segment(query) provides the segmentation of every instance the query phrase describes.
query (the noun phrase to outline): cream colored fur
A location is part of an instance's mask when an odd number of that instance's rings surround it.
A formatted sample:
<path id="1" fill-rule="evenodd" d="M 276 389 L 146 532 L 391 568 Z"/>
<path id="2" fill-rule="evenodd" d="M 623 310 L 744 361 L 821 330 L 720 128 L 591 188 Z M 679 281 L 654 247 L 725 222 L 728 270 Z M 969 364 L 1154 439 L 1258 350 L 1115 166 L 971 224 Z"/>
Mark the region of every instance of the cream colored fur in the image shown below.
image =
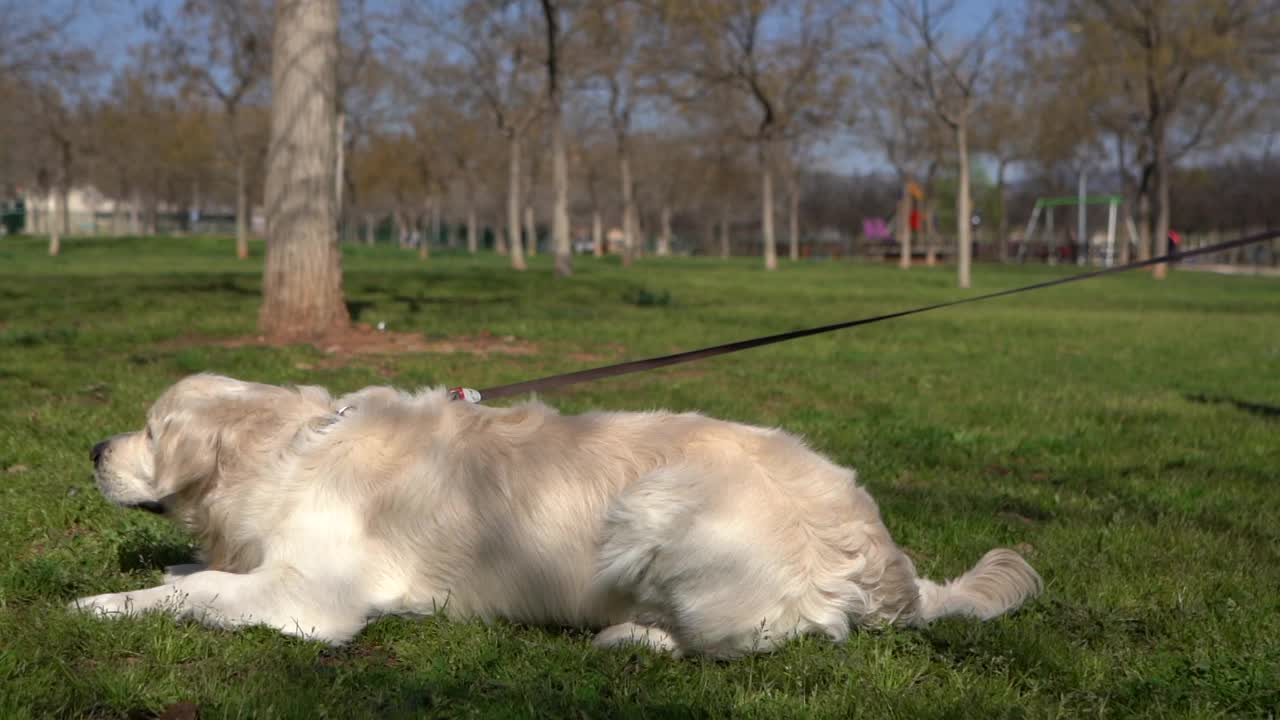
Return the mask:
<path id="1" fill-rule="evenodd" d="M 441 389 L 412 394 L 374 387 L 334 400 L 320 388 L 282 388 L 199 374 L 175 384 L 150 410 L 146 430 L 112 438 L 98 463 L 96 479 L 106 498 L 126 506 L 156 502 L 200 539 L 207 565 L 173 567 L 161 587 L 80 599 L 72 606 L 107 615 L 160 609 L 222 628 L 261 623 L 291 633 L 341 644 L 381 613 L 426 614 L 602 629 L 598 644 L 641 642 L 666 651 L 729 657 L 770 648 L 790 637 L 807 632 L 841 640 L 857 625 L 921 624 L 948 614 L 989 619 L 1015 608 L 1040 590 L 1040 577 L 1012 550 L 993 550 L 970 572 L 943 586 L 917 577 L 912 561 L 892 542 L 874 502 L 848 469 L 835 465 L 786 433 L 686 414 L 605 412 L 566 417 L 537 402 L 506 409 L 451 402 Z"/>

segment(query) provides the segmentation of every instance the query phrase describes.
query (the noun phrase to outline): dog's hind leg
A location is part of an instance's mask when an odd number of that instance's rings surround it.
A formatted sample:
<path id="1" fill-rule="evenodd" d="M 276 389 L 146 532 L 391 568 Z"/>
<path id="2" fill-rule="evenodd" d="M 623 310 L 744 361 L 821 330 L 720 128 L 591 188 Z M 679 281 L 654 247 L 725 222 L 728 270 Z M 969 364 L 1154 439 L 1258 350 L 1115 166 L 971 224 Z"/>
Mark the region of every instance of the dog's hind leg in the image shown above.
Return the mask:
<path id="1" fill-rule="evenodd" d="M 681 652 L 726 657 L 768 651 L 790 636 L 812 630 L 804 624 L 786 594 L 786 578 L 779 576 L 776 550 L 760 540 L 755 523 L 735 502 L 708 496 L 699 481 L 717 469 L 681 465 L 661 468 L 639 479 L 612 504 L 606 519 L 594 590 L 611 622 L 622 623 L 606 629 L 596 640 L 597 645 L 617 645 L 649 632 L 648 645 L 662 648 L 669 641 Z"/>

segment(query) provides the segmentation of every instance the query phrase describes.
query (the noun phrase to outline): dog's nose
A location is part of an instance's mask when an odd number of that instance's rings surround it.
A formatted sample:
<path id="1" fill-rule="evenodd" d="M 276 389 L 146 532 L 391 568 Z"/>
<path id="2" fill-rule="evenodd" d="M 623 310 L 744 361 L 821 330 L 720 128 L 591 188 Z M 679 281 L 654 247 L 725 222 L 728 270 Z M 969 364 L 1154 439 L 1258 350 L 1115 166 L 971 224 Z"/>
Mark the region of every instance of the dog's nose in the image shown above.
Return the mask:
<path id="1" fill-rule="evenodd" d="M 95 467 L 99 465 L 106 449 L 109 441 L 102 441 L 93 446 L 90 453 L 91 459 Z"/>

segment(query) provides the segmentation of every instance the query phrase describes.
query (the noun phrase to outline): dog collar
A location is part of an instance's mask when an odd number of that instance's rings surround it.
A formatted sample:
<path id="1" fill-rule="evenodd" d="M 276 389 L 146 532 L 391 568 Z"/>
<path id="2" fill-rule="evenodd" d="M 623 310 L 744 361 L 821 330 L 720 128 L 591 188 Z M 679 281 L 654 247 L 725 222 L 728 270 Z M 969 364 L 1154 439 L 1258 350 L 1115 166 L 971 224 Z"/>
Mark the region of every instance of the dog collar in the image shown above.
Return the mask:
<path id="1" fill-rule="evenodd" d="M 461 400 L 473 404 L 477 404 L 481 402 L 482 397 L 480 392 L 472 388 L 458 387 L 449 389 L 448 394 L 449 399 L 454 401 Z M 355 407 L 351 405 L 346 405 L 336 411 L 337 416 L 345 416 L 346 413 Z"/>
<path id="2" fill-rule="evenodd" d="M 454 401 L 461 400 L 473 404 L 477 404 L 481 402 L 482 396 L 479 391 L 471 388 L 459 387 L 449 389 L 448 394 L 449 399 Z"/>

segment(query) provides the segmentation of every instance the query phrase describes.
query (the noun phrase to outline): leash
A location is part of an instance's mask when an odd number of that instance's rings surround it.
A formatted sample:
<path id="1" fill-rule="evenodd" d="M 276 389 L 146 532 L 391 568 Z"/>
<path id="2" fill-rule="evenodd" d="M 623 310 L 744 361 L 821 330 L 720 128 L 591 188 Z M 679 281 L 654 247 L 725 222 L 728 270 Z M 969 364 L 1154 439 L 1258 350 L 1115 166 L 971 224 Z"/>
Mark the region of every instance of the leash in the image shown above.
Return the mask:
<path id="1" fill-rule="evenodd" d="M 1182 252 L 1176 252 L 1150 259 L 999 291 L 848 321 L 738 341 L 662 356 L 625 362 L 478 390 L 464 387 L 453 388 L 449 391 L 451 399 L 474 403 L 532 392 L 550 390 L 585 382 L 613 377 L 695 361 L 786 341 L 889 320 L 960 305 L 998 298 L 1128 271 L 1176 260 L 1229 250 L 1271 240 L 1280 237 L 1280 231 L 1269 231 Z"/>

